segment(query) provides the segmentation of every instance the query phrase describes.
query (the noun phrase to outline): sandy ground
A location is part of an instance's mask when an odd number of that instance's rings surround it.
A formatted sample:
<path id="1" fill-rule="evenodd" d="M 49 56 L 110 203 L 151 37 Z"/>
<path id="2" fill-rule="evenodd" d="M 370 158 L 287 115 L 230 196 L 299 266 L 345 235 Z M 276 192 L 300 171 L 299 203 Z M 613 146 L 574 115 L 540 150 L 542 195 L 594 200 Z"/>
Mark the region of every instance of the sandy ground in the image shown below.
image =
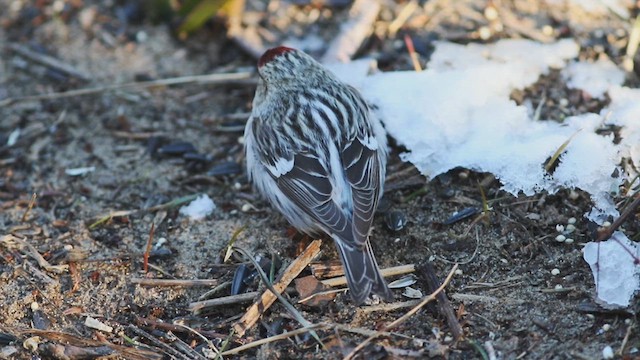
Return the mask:
<path id="1" fill-rule="evenodd" d="M 212 279 L 223 285 L 212 297 L 226 296 L 240 259 L 223 262 L 226 247 L 237 232 L 236 245 L 269 258 L 275 255 L 288 265 L 308 243 L 251 191 L 244 172 L 241 135 L 254 92 L 255 74 L 250 79 L 219 84 L 190 84 L 98 91 L 90 95 L 17 101 L 0 107 L 0 358 L 22 359 L 41 358 L 198 358 L 209 343 L 227 349 L 301 327 L 280 304 L 274 305 L 244 337 L 228 336 L 233 325 L 250 304 L 238 303 L 195 315 L 187 309 L 212 287 L 139 286 L 134 279 Z M 431 262 L 442 280 L 457 261 L 460 268 L 446 291 L 465 335 L 454 342 L 449 325 L 436 307 L 426 307 L 388 334 L 375 339 L 358 354 L 363 358 L 421 358 L 433 355 L 455 359 L 489 358 L 491 348 L 503 359 L 598 359 L 606 345 L 632 359 L 639 344 L 634 305 L 629 311 L 609 311 L 593 303 L 593 279 L 581 253 L 581 245 L 591 240 L 590 230 L 582 215 L 591 208 L 587 195 L 574 191 L 515 198 L 498 190 L 500 183 L 489 175 L 459 169 L 434 179 L 424 179 L 398 158 L 401 149 L 394 147 L 390 161 L 388 191 L 373 228 L 373 246 L 381 267 Z M 178 41 L 167 26 L 120 16 L 127 3 L 27 2 L 0 0 L 0 39 L 0 101 L 10 98 L 136 81 L 213 73 L 252 71 L 255 60 L 226 38 L 221 24 L 208 25 L 188 40 Z M 386 4 L 376 23 L 376 31 L 361 52 L 377 57 L 383 69 L 409 69 L 411 64 L 401 38 L 411 33 L 423 63 L 427 61 L 433 39 L 480 43 L 483 25 L 491 31 L 491 38 L 533 38 L 540 41 L 572 36 L 582 45 L 581 58 L 594 59 L 604 53 L 620 64 L 631 22 L 609 13 L 599 15 L 545 2 L 430 1 L 419 5 L 399 33 L 391 37 L 384 32 L 407 4 Z M 298 304 L 299 294 L 293 289 L 286 295 L 309 322 L 337 325 L 317 331 L 326 347 L 320 348 L 310 336 L 299 336 L 262 345 L 228 357 L 261 358 L 340 358 L 348 354 L 371 333 L 408 312 L 408 307 L 370 311 L 369 306 L 355 307 L 345 293 L 318 307 Z M 529 89 L 513 96 L 517 102 L 529 97 L 536 105 L 544 91 L 548 99 L 542 118 L 561 119 L 569 114 L 600 110 L 604 105 L 565 88 L 557 74 L 550 74 Z M 303 6 L 274 11 L 265 25 L 303 29 L 305 37 L 331 38 L 337 28 L 332 19 L 345 18 L 348 8 Z M 217 209 L 201 222 L 179 215 L 178 206 L 158 206 L 194 194 L 208 194 Z M 16 50 L 16 45 L 48 55 L 86 75 L 87 80 L 38 63 Z M 480 182 L 493 208 L 485 218 L 475 221 L 477 215 L 451 225 L 443 224 L 454 212 L 467 208 L 482 209 Z M 577 219 L 573 244 L 555 242 L 556 224 L 567 224 L 570 218 Z M 143 256 L 153 223 L 153 242 L 163 244 L 152 252 L 149 271 L 143 272 Z M 188 159 L 183 149 L 173 156 L 160 153 L 180 141 L 194 146 Z M 391 230 L 386 222 L 394 211 L 408 220 L 401 230 Z M 324 241 L 320 262 L 338 258 L 332 244 Z M 412 288 L 429 293 L 422 271 L 418 271 Z M 101 332 L 84 324 L 89 316 L 112 328 Z M 139 319 L 184 325 L 192 329 L 152 326 Z M 270 15 L 253 10 L 245 13 L 245 23 Z M 241 169 L 212 176 L 211 169 L 232 168 L 236 163 Z M 87 167 L 93 170 L 73 177 L 67 170 Z M 21 130 L 16 144 L 5 145 L 16 128 Z M 318 25 L 306 24 L 314 11 L 319 13 Z M 634 220 L 625 227 L 632 236 L 638 230 Z M 628 85 L 638 86 L 637 74 L 629 74 Z M 118 210 L 127 213 L 95 223 Z M 562 98 L 570 99 L 569 107 L 557 106 Z M 397 302 L 409 300 L 395 289 Z M 253 281 L 247 291 L 263 290 Z M 28 211 L 32 193 L 38 199 Z"/>

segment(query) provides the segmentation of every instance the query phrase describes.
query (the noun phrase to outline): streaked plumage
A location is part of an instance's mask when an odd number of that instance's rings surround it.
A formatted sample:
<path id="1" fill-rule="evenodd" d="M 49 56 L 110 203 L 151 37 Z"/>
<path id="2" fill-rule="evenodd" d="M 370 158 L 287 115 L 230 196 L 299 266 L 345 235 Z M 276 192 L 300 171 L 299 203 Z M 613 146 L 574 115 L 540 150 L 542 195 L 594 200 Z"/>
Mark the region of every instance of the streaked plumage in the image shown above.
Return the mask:
<path id="1" fill-rule="evenodd" d="M 380 123 L 356 90 L 340 81 L 330 72 L 308 55 L 300 51 L 284 47 L 278 47 L 267 51 L 257 64 L 260 78 L 253 103 L 253 110 L 245 129 L 245 145 L 248 173 L 254 185 L 287 219 L 296 228 L 311 235 L 327 234 L 333 238 L 340 252 L 352 298 L 359 305 L 373 292 L 389 300 L 394 297 L 380 274 L 368 240 L 369 231 L 382 191 L 385 174 L 387 151 L 386 135 Z"/>

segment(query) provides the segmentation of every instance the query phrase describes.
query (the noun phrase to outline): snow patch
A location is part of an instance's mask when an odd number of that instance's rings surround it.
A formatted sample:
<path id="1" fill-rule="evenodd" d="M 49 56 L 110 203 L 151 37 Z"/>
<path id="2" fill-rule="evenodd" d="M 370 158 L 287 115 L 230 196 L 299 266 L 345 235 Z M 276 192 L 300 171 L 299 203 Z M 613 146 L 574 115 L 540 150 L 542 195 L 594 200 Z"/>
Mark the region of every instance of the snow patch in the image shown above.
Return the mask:
<path id="1" fill-rule="evenodd" d="M 187 205 L 180 208 L 179 213 L 183 215 L 188 216 L 192 220 L 201 220 L 212 213 L 216 206 L 213 201 L 208 195 L 204 194 L 199 196 L 194 200 Z"/>

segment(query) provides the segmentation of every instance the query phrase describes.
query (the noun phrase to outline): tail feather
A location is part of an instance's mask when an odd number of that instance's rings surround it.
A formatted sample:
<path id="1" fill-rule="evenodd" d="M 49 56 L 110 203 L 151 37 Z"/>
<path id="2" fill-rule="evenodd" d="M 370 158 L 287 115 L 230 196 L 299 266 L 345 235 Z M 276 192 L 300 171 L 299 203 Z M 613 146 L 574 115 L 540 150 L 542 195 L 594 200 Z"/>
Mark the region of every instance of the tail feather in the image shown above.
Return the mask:
<path id="1" fill-rule="evenodd" d="M 364 249 L 353 248 L 342 241 L 338 239 L 334 239 L 340 254 L 351 296 L 354 302 L 359 305 L 365 301 L 372 292 L 389 301 L 393 300 L 393 294 L 386 283 L 381 274 L 368 240 Z"/>

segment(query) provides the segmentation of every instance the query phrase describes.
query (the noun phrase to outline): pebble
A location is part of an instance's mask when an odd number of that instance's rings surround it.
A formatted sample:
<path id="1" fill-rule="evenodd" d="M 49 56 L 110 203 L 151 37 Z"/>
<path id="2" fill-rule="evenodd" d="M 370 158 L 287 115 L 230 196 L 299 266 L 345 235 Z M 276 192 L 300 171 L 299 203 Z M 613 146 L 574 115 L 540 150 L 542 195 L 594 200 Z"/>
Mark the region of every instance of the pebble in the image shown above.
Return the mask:
<path id="1" fill-rule="evenodd" d="M 610 330 L 611 330 L 611 325 L 609 324 L 605 324 L 602 326 L 602 330 L 606 332 Z"/>
<path id="2" fill-rule="evenodd" d="M 555 290 L 559 290 L 563 289 L 563 286 L 561 284 L 557 284 L 554 288 Z"/>
<path id="3" fill-rule="evenodd" d="M 461 275 L 463 274 L 463 270 L 459 269 L 456 269 L 454 273 L 457 275 Z"/>
<path id="4" fill-rule="evenodd" d="M 482 40 L 487 40 L 491 38 L 491 30 L 486 26 L 481 26 L 479 30 L 479 35 Z"/>
<path id="5" fill-rule="evenodd" d="M 495 7 L 491 6 L 485 7 L 484 14 L 488 21 L 493 21 L 497 19 L 498 19 L 498 12 Z"/>
<path id="6" fill-rule="evenodd" d="M 577 200 L 579 197 L 579 193 L 577 191 L 573 190 L 571 190 L 569 194 L 570 195 L 568 195 L 571 200 Z"/>

